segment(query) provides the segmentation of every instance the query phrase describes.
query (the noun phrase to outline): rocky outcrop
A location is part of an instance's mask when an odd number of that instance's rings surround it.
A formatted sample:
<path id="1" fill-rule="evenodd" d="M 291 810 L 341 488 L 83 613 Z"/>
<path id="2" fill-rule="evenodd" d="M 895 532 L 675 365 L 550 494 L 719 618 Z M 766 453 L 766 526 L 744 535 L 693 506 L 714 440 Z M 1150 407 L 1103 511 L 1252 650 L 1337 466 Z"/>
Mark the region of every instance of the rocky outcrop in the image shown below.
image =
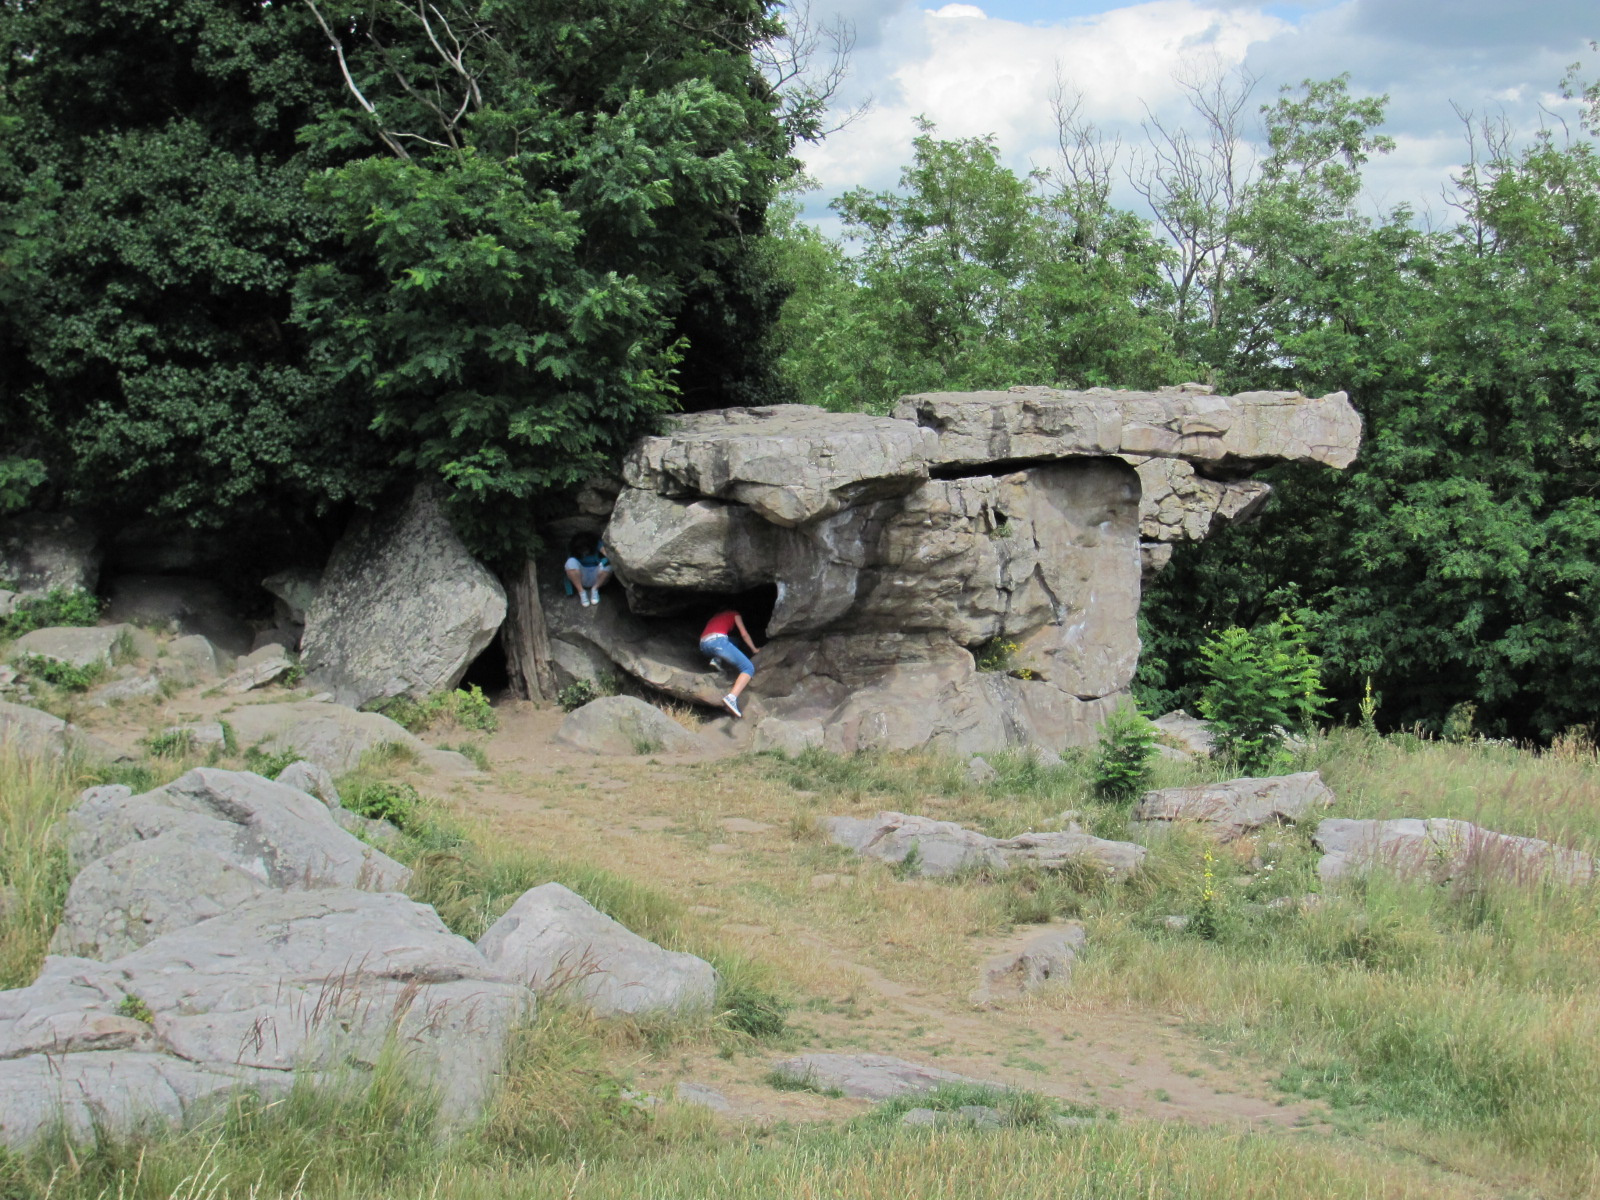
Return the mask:
<path id="1" fill-rule="evenodd" d="M 270 704 L 246 704 L 226 714 L 241 749 L 256 747 L 269 754 L 291 752 L 336 773 L 355 769 L 366 752 L 385 745 L 397 746 L 428 768 L 450 774 L 472 773 L 478 768 L 462 754 L 431 747 L 392 720 L 378 713 L 360 712 L 340 704 L 312 700 Z"/>
<path id="2" fill-rule="evenodd" d="M 569 611 L 552 595 L 552 654 L 575 675 L 605 661 L 680 698 L 715 705 L 721 682 L 694 661 L 698 622 L 719 596 L 751 611 L 771 605 L 747 729 L 775 719 L 769 743 L 798 743 L 788 732 L 821 728 L 823 746 L 838 751 L 930 745 L 964 753 L 1020 744 L 1047 749 L 1087 742 L 1127 689 L 1137 659 L 1143 483 L 1147 459 L 1177 464 L 1161 476 L 1172 499 L 1148 518 L 1188 537 L 1245 514 L 1265 493 L 1239 477 L 1273 459 L 1347 465 L 1359 441 L 1359 420 L 1341 393 L 1314 400 L 1286 392 L 1219 397 L 1192 388 L 1146 393 L 1019 388 L 1006 392 L 910 396 L 887 418 L 782 405 L 689 415 L 632 452 L 604 539 L 630 610 Z"/>
<path id="3" fill-rule="evenodd" d="M 1269 824 L 1297 823 L 1334 802 L 1334 793 L 1322 780 L 1319 772 L 1314 771 L 1267 778 L 1240 778 L 1219 783 L 1146 791 L 1132 812 L 1133 820 L 1150 823 L 1192 822 L 1203 824 L 1225 843 Z"/>
<path id="4" fill-rule="evenodd" d="M 22 705 L 0 701 L 0 747 L 24 754 L 54 757 L 77 757 L 88 763 L 107 763 L 130 760 L 134 756 L 50 714 Z"/>
<path id="5" fill-rule="evenodd" d="M 410 880 L 410 871 L 339 827 L 325 802 L 289 786 L 247 773 L 198 767 L 164 787 L 137 796 L 121 785 L 86 790 L 67 816 L 69 854 L 78 869 L 51 947 L 59 953 L 102 959 L 119 957 L 158 937 L 220 915 L 271 891 L 361 888 L 380 891 L 399 890 Z"/>
<path id="6" fill-rule="evenodd" d="M 57 514 L 27 513 L 0 521 L 0 585 L 26 599 L 41 597 L 54 590 L 93 590 L 97 584 L 101 561 L 97 534 L 71 516 Z"/>
<path id="7" fill-rule="evenodd" d="M 698 737 L 653 706 L 634 697 L 613 696 L 597 699 L 569 713 L 558 730 L 557 740 L 569 746 L 597 754 L 628 755 L 647 753 L 693 753 L 704 750 L 705 746 Z"/>
<path id="8" fill-rule="evenodd" d="M 922 1065 L 891 1055 L 814 1053 L 781 1060 L 772 1063 L 772 1076 L 789 1083 L 825 1092 L 835 1091 L 849 1097 L 879 1101 L 902 1095 L 925 1093 L 946 1085 L 955 1084 L 1003 1089 L 1001 1085 L 943 1069 Z"/>
<path id="9" fill-rule="evenodd" d="M 1095 866 L 1114 876 L 1125 876 L 1139 867 L 1147 851 L 1140 845 L 1100 839 L 1075 830 L 1024 834 L 1005 839 L 992 838 L 956 824 L 920 816 L 885 811 L 872 818 L 830 817 L 823 822 L 831 840 L 865 857 L 906 866 L 913 875 L 938 878 L 967 870 L 1009 870 L 1027 866 L 1049 869 L 1075 864 Z"/>
<path id="10" fill-rule="evenodd" d="M 709 1013 L 715 1001 L 718 978 L 710 964 L 690 954 L 667 951 L 627 929 L 560 884 L 550 883 L 529 890 L 479 939 L 478 948 L 501 973 L 527 983 L 540 995 L 558 995 L 601 1016 L 623 1015 Z"/>
<path id="11" fill-rule="evenodd" d="M 1005 997 L 1033 993 L 1049 986 L 1063 986 L 1069 982 L 1073 965 L 1087 942 L 1087 932 L 1080 922 L 1066 922 L 1060 927 L 1029 935 L 1018 945 L 990 956 L 979 966 L 979 985 L 970 998 L 975 1005 L 984 1005 Z"/>
<path id="12" fill-rule="evenodd" d="M 119 575 L 112 580 L 109 589 L 107 615 L 111 620 L 164 628 L 176 634 L 202 636 L 228 653 L 236 655 L 249 653 L 256 631 L 238 612 L 238 606 L 226 590 L 214 580 L 192 576 L 146 575 Z"/>
<path id="13" fill-rule="evenodd" d="M 129 654 L 144 658 L 154 657 L 157 647 L 151 635 L 127 623 L 93 627 L 51 627 L 34 630 L 18 638 L 11 647 L 10 657 L 15 660 L 28 656 L 38 656 L 82 668 L 98 665 L 111 666 L 120 646 L 125 648 Z"/>
<path id="14" fill-rule="evenodd" d="M 492 640 L 506 613 L 505 595 L 497 579 L 472 557 L 455 533 L 432 489 L 422 485 L 397 509 L 358 522 L 335 547 L 306 616 L 301 658 L 311 683 L 332 692 L 337 702 L 354 706 L 404 694 L 420 698 L 455 687 L 470 664 Z"/>
<path id="15" fill-rule="evenodd" d="M 1591 855 L 1538 839 L 1501 834 L 1461 820 L 1436 818 L 1379 820 L 1329 819 L 1319 823 L 1313 839 L 1324 854 L 1317 867 L 1324 882 L 1378 870 L 1442 882 L 1471 875 L 1528 883 L 1550 881 L 1566 885 L 1591 885 L 1596 879 L 1596 863 Z"/>

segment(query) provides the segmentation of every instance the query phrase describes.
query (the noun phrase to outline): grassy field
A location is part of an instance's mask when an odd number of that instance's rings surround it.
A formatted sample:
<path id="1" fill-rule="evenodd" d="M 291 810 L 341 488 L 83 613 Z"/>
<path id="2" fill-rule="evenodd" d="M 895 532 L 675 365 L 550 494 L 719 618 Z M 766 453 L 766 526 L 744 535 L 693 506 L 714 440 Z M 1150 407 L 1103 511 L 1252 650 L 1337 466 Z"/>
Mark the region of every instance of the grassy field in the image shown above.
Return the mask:
<path id="1" fill-rule="evenodd" d="M 1000 834 L 1055 827 L 1066 808 L 1103 837 L 1124 832 L 1125 811 L 1092 801 L 1082 761 L 1048 769 L 1023 756 L 998 756 L 999 779 L 980 788 L 963 782 L 961 762 L 920 755 L 838 757 L 810 754 L 702 764 L 688 788 L 702 794 L 710 778 L 791 810 L 766 891 L 736 885 L 773 910 L 805 903 L 804 919 L 843 932 L 866 923 L 892 932 L 878 962 L 901 977 L 956 978 L 952 945 L 1018 923 L 1071 915 L 1087 922 L 1091 943 L 1068 995 L 1039 1003 L 1108 1005 L 1176 1013 L 1212 1040 L 1267 1066 L 1285 1097 L 1314 1096 L 1330 1106 L 1338 1132 L 1257 1134 L 1138 1120 L 986 1132 L 906 1129 L 868 1115 L 820 1126 L 733 1127 L 675 1103 L 645 1110 L 628 1099 L 628 1066 L 647 1046 L 654 1054 L 795 1044 L 780 1028 L 787 1005 L 807 1006 L 803 971 L 714 935 L 671 888 L 569 845 L 558 855 L 487 837 L 425 802 L 396 851 L 418 869 L 414 890 L 460 932 L 473 937 L 526 887 L 556 878 L 652 939 L 713 958 L 726 977 L 721 1015 L 712 1023 L 647 1027 L 598 1023 L 550 1005 L 520 1037 L 498 1104 L 475 1127 L 446 1138 L 429 1092 L 395 1063 L 342 1089 L 304 1089 L 274 1106 L 239 1103 L 200 1128 L 138 1144 L 72 1150 L 58 1145 L 0 1159 L 0 1197 L 730 1197 L 1211 1197 L 1600 1196 L 1600 996 L 1600 897 L 1595 889 L 1516 885 L 1481 876 L 1440 886 L 1379 880 L 1320 890 L 1308 829 L 1276 829 L 1222 848 L 1187 832 L 1154 840 L 1147 868 L 1125 884 L 1074 873 L 913 882 L 864 866 L 848 888 L 812 894 L 804 880 L 842 861 L 814 835 L 816 814 L 889 808 L 930 813 Z M 1600 770 L 1591 747 L 1569 743 L 1557 754 L 1340 732 L 1307 748 L 1302 765 L 1318 767 L 1338 793 L 1337 816 L 1452 816 L 1593 851 L 1600 846 Z M 65 767 L 0 756 L 0 967 L 8 987 L 31 981 L 64 896 L 67 866 L 53 823 L 89 777 Z M 1162 763 L 1160 784 L 1221 777 L 1218 765 Z M 136 782 L 157 783 L 188 764 L 168 758 L 147 763 Z M 405 763 L 377 763 L 346 788 L 400 776 Z M 694 832 L 708 818 L 685 811 L 686 843 L 715 836 Z M 918 929 L 911 950 L 893 944 L 900 924 Z"/>

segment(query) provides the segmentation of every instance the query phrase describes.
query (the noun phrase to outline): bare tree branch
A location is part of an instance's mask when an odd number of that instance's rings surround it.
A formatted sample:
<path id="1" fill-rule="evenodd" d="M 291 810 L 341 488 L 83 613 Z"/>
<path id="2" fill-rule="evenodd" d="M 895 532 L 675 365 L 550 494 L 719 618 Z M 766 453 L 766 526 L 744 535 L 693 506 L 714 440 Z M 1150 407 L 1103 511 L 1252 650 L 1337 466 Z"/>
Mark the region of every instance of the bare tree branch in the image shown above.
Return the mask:
<path id="1" fill-rule="evenodd" d="M 783 102 L 783 120 L 793 135 L 815 143 L 849 126 L 870 111 L 873 101 L 871 95 L 828 124 L 833 102 L 849 72 L 849 63 L 856 39 L 854 25 L 840 16 L 825 22 L 818 20 L 811 0 L 786 0 L 782 33 L 751 48 L 752 61 Z"/>
<path id="2" fill-rule="evenodd" d="M 375 119 L 380 139 L 402 160 L 410 161 L 410 156 L 389 131 L 384 129 L 375 107 L 363 94 L 353 79 L 346 60 L 341 42 L 333 32 L 313 0 L 304 0 L 329 41 L 334 51 L 347 87 L 364 110 Z"/>

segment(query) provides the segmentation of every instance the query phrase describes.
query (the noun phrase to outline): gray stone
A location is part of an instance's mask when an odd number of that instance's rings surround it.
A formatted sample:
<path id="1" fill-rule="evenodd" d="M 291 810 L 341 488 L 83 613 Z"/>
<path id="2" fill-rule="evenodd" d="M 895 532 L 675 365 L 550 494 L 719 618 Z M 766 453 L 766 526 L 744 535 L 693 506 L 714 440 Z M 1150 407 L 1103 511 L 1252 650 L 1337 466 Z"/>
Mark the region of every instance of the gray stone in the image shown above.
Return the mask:
<path id="1" fill-rule="evenodd" d="M 234 658 L 219 649 L 204 635 L 192 634 L 173 639 L 166 647 L 165 659 L 157 662 L 158 668 L 163 669 L 184 684 L 209 683 L 232 672 Z"/>
<path id="2" fill-rule="evenodd" d="M 322 572 L 313 568 L 303 567 L 292 567 L 264 578 L 260 585 L 275 597 L 283 605 L 283 615 L 294 624 L 303 625 L 321 586 Z"/>
<path id="3" fill-rule="evenodd" d="M 648 753 L 694 753 L 706 749 L 702 741 L 658 709 L 635 697 L 611 696 L 592 701 L 568 714 L 558 730 L 557 740 L 569 746 L 599 754 L 622 755 Z"/>
<path id="4" fill-rule="evenodd" d="M 420 764 L 443 773 L 458 774 L 476 773 L 477 767 L 463 755 L 430 747 L 394 721 L 377 713 L 360 712 L 342 705 L 314 699 L 284 703 L 244 705 L 226 714 L 240 747 L 258 747 L 268 754 L 292 752 L 333 772 L 341 773 L 357 768 L 364 753 L 386 744 L 398 745 L 415 755 Z"/>
<path id="5" fill-rule="evenodd" d="M 1031 994 L 1049 985 L 1063 986 L 1070 981 L 1072 967 L 1087 941 L 1086 931 L 1080 922 L 1068 922 L 1061 927 L 1032 935 L 1021 945 L 990 957 L 979 967 L 979 984 L 971 999 L 974 1003 L 983 1004 L 1006 995 Z"/>
<path id="6" fill-rule="evenodd" d="M 945 1084 L 996 1086 L 987 1081 L 941 1069 L 922 1065 L 890 1055 L 813 1053 L 776 1061 L 771 1065 L 774 1075 L 787 1081 L 825 1091 L 837 1090 L 846 1096 L 877 1101 L 899 1096 L 930 1092 Z"/>
<path id="7" fill-rule="evenodd" d="M 915 847 L 915 875 L 937 878 L 970 869 L 1005 870 L 1028 866 L 1055 870 L 1071 864 L 1094 865 L 1119 878 L 1137 869 L 1146 853 L 1142 845 L 1104 840 L 1076 831 L 1025 833 L 1009 839 L 995 839 L 950 822 L 885 810 L 870 819 L 830 817 L 823 822 L 831 840 L 859 854 L 893 864 L 904 863 Z"/>
<path id="8" fill-rule="evenodd" d="M 14 662 L 26 656 L 38 656 L 84 668 L 98 663 L 110 666 L 120 646 L 136 657 L 154 658 L 157 646 L 147 633 L 130 625 L 120 624 L 94 627 L 53 627 L 34 630 L 19 637 L 12 645 L 10 656 Z"/>
<path id="9" fill-rule="evenodd" d="M 23 705 L 0 701 L 0 745 L 13 747 L 24 753 L 54 757 L 73 756 L 90 763 L 106 763 L 130 761 L 134 755 L 85 732 L 55 716 Z"/>
<path id="10" fill-rule="evenodd" d="M 95 787 L 83 793 L 67 815 L 69 855 L 81 868 L 73 881 L 52 946 L 59 952 L 100 959 L 112 959 L 158 937 L 212 918 L 269 891 L 341 888 L 403 889 L 411 871 L 341 829 L 323 802 L 303 792 L 249 773 L 197 768 L 164 787 L 136 796 L 124 787 Z"/>
<path id="11" fill-rule="evenodd" d="M 1241 778 L 1218 783 L 1166 789 L 1146 792 L 1132 811 L 1133 820 L 1148 822 L 1195 822 L 1207 825 L 1223 841 L 1233 841 L 1243 834 L 1273 823 L 1295 823 L 1334 802 L 1334 793 L 1323 782 L 1318 771 L 1265 778 Z"/>
<path id="12" fill-rule="evenodd" d="M 97 584 L 101 560 L 96 533 L 72 517 L 60 514 L 27 513 L 0 520 L 0 582 L 26 599 L 40 598 L 57 589 L 69 591 L 92 591 Z"/>
<path id="13" fill-rule="evenodd" d="M 678 1102 L 710 1109 L 716 1112 L 727 1112 L 732 1110 L 733 1104 L 724 1093 L 710 1086 L 686 1081 L 681 1081 L 676 1084 L 674 1094 Z"/>
<path id="14" fill-rule="evenodd" d="M 1269 484 L 1253 480 L 1214 480 L 1198 474 L 1193 465 L 1178 459 L 1132 459 L 1141 481 L 1140 536 L 1147 545 L 1204 540 L 1229 525 L 1250 523 L 1263 510 L 1272 490 Z"/>
<path id="15" fill-rule="evenodd" d="M 1459 820 L 1434 818 L 1378 820 L 1330 819 L 1321 821 L 1314 835 L 1315 845 L 1324 852 L 1317 869 L 1324 882 L 1378 870 L 1439 881 L 1474 875 L 1491 876 L 1522 883 L 1552 882 L 1572 886 L 1588 885 L 1596 880 L 1596 863 L 1590 855 L 1538 839 L 1505 835 Z"/>
<path id="16" fill-rule="evenodd" d="M 229 1075 L 230 1083 L 286 1089 L 295 1071 L 369 1070 L 392 1043 L 420 1081 L 440 1087 L 447 1114 L 469 1121 L 492 1089 L 509 1029 L 533 1010 L 534 998 L 527 988 L 501 977 L 469 942 L 448 932 L 431 909 L 398 895 L 330 890 L 263 894 L 207 921 L 160 937 L 106 965 L 79 958 L 50 958 L 33 987 L 0 995 L 0 1049 L 27 1052 L 50 1041 L 80 1048 L 67 1061 L 114 1068 L 131 1047 L 148 1047 L 147 1063 L 162 1072 L 168 1063 Z M 0 1063 L 0 1124 L 10 1145 L 19 1119 L 30 1112 L 16 1082 L 35 1078 L 26 1058 Z M 111 1092 L 133 1120 L 153 1115 L 173 1124 L 189 1116 L 188 1110 L 156 1107 L 132 1079 L 126 1091 Z M 133 1020 L 123 1002 L 131 996 L 151 1021 Z"/>
<path id="17" fill-rule="evenodd" d="M 187 734 L 190 746 L 197 749 L 226 748 L 227 736 L 225 729 L 220 721 L 181 724 L 166 727 L 162 732 L 167 735 Z"/>
<path id="18" fill-rule="evenodd" d="M 824 729 L 821 719 L 785 719 L 774 717 L 765 717 L 756 723 L 750 746 L 751 752 L 776 751 L 792 757 L 812 748 L 820 748 L 824 742 Z"/>
<path id="19" fill-rule="evenodd" d="M 1187 915 L 1181 914 L 1169 914 L 1163 916 L 1159 922 L 1163 928 L 1173 932 L 1182 932 L 1188 929 L 1192 919 Z"/>
<path id="20" fill-rule="evenodd" d="M 528 983 L 537 993 L 574 1000 L 598 1015 L 710 1012 L 715 1000 L 718 976 L 709 963 L 692 955 L 668 951 L 630 931 L 560 884 L 550 883 L 529 890 L 479 939 L 478 946 L 488 961 L 505 975 Z"/>
<path id="21" fill-rule="evenodd" d="M 152 676 L 135 674 L 94 689 L 90 696 L 91 704 L 96 707 L 108 707 L 127 701 L 145 698 L 159 694 L 161 687 L 160 681 Z"/>
<path id="22" fill-rule="evenodd" d="M 14 611 L 19 598 L 19 593 L 4 588 L 0 588 L 0 617 L 10 616 Z"/>
<path id="23" fill-rule="evenodd" d="M 1163 741 L 1189 756 L 1208 757 L 1214 748 L 1214 737 L 1209 723 L 1193 717 L 1180 710 L 1174 710 L 1152 721 Z"/>
<path id="24" fill-rule="evenodd" d="M 456 687 L 471 662 L 489 645 L 506 614 L 505 594 L 498 581 L 468 553 L 431 489 L 421 485 L 400 509 L 358 521 L 337 544 L 324 572 L 320 589 L 306 616 L 301 658 L 314 685 L 332 691 L 338 702 L 354 706 L 403 694 L 421 698 Z"/>
<path id="25" fill-rule="evenodd" d="M 220 584 L 211 579 L 179 575 L 141 575 L 118 575 L 110 585 L 107 614 L 112 620 L 159 626 L 179 635 L 200 635 L 232 654 L 248 653 L 255 631 L 239 614 L 236 604 Z"/>
<path id="26" fill-rule="evenodd" d="M 284 677 L 294 666 L 293 660 L 282 644 L 270 643 L 239 660 L 235 671 L 219 685 L 224 694 L 241 694 L 267 685 Z"/>
<path id="27" fill-rule="evenodd" d="M 278 774 L 276 782 L 298 790 L 319 799 L 331 810 L 342 809 L 342 802 L 332 775 L 325 767 L 309 761 L 300 761 L 291 764 Z"/>
<path id="28" fill-rule="evenodd" d="M 993 782 L 999 778 L 999 771 L 982 757 L 974 756 L 968 763 L 963 777 L 969 785 L 982 786 Z"/>

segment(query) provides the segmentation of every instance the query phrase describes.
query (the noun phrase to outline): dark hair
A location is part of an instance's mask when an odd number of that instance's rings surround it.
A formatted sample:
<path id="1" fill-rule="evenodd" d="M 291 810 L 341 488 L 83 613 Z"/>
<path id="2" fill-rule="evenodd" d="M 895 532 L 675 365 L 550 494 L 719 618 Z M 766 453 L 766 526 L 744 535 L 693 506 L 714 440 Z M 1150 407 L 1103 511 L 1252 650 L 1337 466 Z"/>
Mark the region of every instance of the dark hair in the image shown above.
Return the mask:
<path id="1" fill-rule="evenodd" d="M 573 535 L 569 540 L 569 557 L 579 558 L 596 553 L 599 547 L 599 538 L 593 533 L 580 532 Z"/>

